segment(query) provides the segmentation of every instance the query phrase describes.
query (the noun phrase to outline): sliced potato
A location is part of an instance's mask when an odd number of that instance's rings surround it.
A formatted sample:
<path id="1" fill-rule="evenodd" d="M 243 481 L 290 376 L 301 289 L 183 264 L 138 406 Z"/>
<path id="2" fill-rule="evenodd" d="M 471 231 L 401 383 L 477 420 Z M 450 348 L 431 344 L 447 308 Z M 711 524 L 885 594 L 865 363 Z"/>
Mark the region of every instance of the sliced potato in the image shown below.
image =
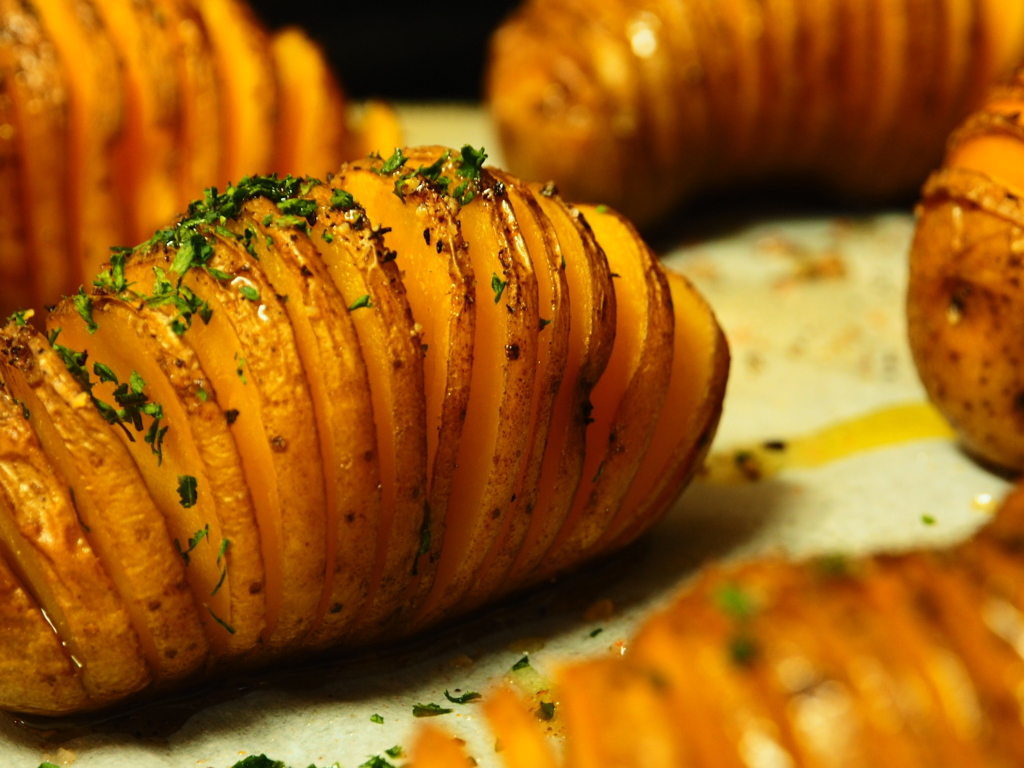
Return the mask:
<path id="1" fill-rule="evenodd" d="M 125 2 L 121 0 L 94 0 L 95 7 L 119 55 L 124 83 L 124 110 L 123 127 L 115 156 L 113 180 L 122 202 L 126 242 L 140 242 L 158 227 L 168 224 L 178 209 L 180 202 L 177 180 L 177 158 L 176 145 L 181 118 L 179 80 L 167 74 L 176 70 L 174 38 L 163 31 L 167 23 L 166 4 L 156 0 Z"/>
<path id="2" fill-rule="evenodd" d="M 561 530 L 582 477 L 587 429 L 592 409 L 590 401 L 592 390 L 606 369 L 611 353 L 616 331 L 616 301 L 608 262 L 579 213 L 565 205 L 550 188 L 531 185 L 535 198 L 551 221 L 558 240 L 570 298 L 570 334 L 566 375 L 559 389 L 539 482 L 539 493 L 525 541 L 509 574 L 508 585 L 535 580 L 537 571 L 551 545 Z"/>
<path id="3" fill-rule="evenodd" d="M 61 640 L 35 600 L 14 573 L 0 548 L 0 622 L 5 629 L 0 635 L 0 706 L 5 710 L 53 715 L 78 711 L 90 707 L 89 695 L 82 683 L 79 668 L 73 662 Z"/>
<path id="4" fill-rule="evenodd" d="M 0 374 L 10 394 L 28 408 L 32 416 L 29 422 L 46 457 L 67 481 L 85 537 L 107 571 L 130 616 L 147 665 L 158 683 L 185 677 L 200 669 L 207 656 L 208 644 L 199 621 L 182 559 L 175 550 L 163 516 L 152 500 L 131 456 L 90 401 L 90 392 L 72 374 L 43 335 L 27 327 L 8 326 L 0 335 Z M 88 369 L 69 359 L 77 374 L 89 378 Z"/>
<path id="5" fill-rule="evenodd" d="M 69 145 L 71 109 L 67 96 L 67 83 L 51 37 L 43 26 L 38 15 L 21 0 L 1 0 L 3 32 L 0 44 L 0 67 L 9 101 L 4 103 L 12 119 L 6 123 L 9 136 L 4 141 L 11 163 L 3 173 L 16 185 L 5 189 L 5 195 L 16 194 L 11 206 L 4 205 L 4 218 L 21 211 L 18 225 L 24 229 L 9 229 L 12 239 L 3 241 L 5 271 L 12 269 L 25 278 L 18 282 L 4 280 L 1 296 L 10 298 L 7 309 L 41 308 L 42 302 L 51 301 L 79 280 L 79 275 L 66 208 L 68 201 L 67 179 L 73 154 Z"/>
<path id="6" fill-rule="evenodd" d="M 219 271 L 217 278 L 202 269 L 188 269 L 181 284 L 210 305 L 209 323 L 196 318 L 182 337 L 209 376 L 220 409 L 234 415 L 230 423 L 255 508 L 265 572 L 266 624 L 262 635 L 265 648 L 273 652 L 301 641 L 315 622 L 323 591 L 326 550 L 325 487 L 313 404 L 283 297 L 278 297 L 257 260 L 232 238 L 216 235 L 210 267 Z M 154 251 L 130 261 L 126 274 L 134 289 L 148 295 L 154 294 L 154 266 L 171 272 L 172 256 Z"/>
<path id="7" fill-rule="evenodd" d="M 219 406 L 211 377 L 203 369 L 195 353 L 170 329 L 168 318 L 158 309 L 105 296 L 92 298 L 93 332 L 70 302 L 63 302 L 47 320 L 52 333 L 60 329 L 58 343 L 72 350 L 88 352 L 91 361 L 107 366 L 120 382 L 131 382 L 134 373 L 139 376 L 146 399 L 160 407 L 161 420 L 144 416 L 141 431 L 132 426 L 115 431 L 133 457 L 152 498 L 162 512 L 176 548 L 186 565 L 186 572 L 215 660 L 251 653 L 265 627 L 265 574 L 253 501 L 243 473 L 242 462 L 228 426 L 233 417 Z M 118 408 L 114 382 L 96 382 L 92 393 L 111 408 Z M 195 478 L 195 493 L 190 505 L 182 495 L 184 478 Z M 152 429 L 154 442 L 144 440 Z"/>
<path id="8" fill-rule="evenodd" d="M 372 229 L 363 209 L 353 200 L 350 206 L 341 189 L 332 186 L 336 180 L 330 176 L 327 185 L 313 187 L 306 195 L 318 203 L 318 212 L 310 236 L 336 286 L 351 317 L 361 349 L 377 351 L 363 356 L 369 378 L 381 481 L 379 524 L 369 598 L 352 633 L 361 635 L 378 633 L 399 606 L 421 549 L 424 518 L 427 493 L 427 447 L 423 371 L 424 353 L 393 252 L 383 249 L 383 235 Z"/>
<path id="9" fill-rule="evenodd" d="M 271 47 L 280 88 L 280 98 L 273 164 L 274 170 L 282 175 L 310 175 L 319 177 L 336 168 L 345 156 L 348 141 L 345 100 L 338 82 L 319 47 L 298 27 L 289 27 L 274 34 Z M 393 146 L 401 144 L 399 139 Z"/>
<path id="10" fill-rule="evenodd" d="M 477 308 L 474 302 L 474 267 L 468 256 L 452 201 L 442 197 L 431 185 L 415 180 L 403 184 L 401 197 L 396 192 L 396 184 L 407 171 L 398 152 L 389 160 L 395 167 L 387 173 L 382 159 L 344 166 L 331 184 L 352 194 L 365 211 L 370 222 L 388 222 L 383 233 L 385 247 L 396 254 L 395 264 L 402 273 L 408 301 L 419 332 L 424 358 L 424 399 L 426 408 L 428 492 L 421 550 L 412 570 L 410 593 L 391 610 L 416 606 L 432 584 L 445 531 L 445 520 L 470 391 Z"/>
<path id="11" fill-rule="evenodd" d="M 212 48 L 220 92 L 221 164 L 218 179 L 236 182 L 248 175 L 273 171 L 273 151 L 278 103 L 278 83 L 271 54 L 269 35 L 257 21 L 251 9 L 240 0 L 191 0 L 201 17 Z"/>
<path id="12" fill-rule="evenodd" d="M 67 220 L 70 235 L 66 253 L 53 254 L 53 260 L 70 260 L 73 275 L 80 276 L 95 274 L 106 260 L 111 246 L 125 243 L 126 234 L 114 181 L 117 144 L 125 124 L 124 87 L 117 54 L 108 31 L 91 0 L 35 0 L 34 7 L 54 47 L 63 69 L 66 93 L 73 94 L 68 101 L 67 165 L 63 209 L 59 215 Z"/>
<path id="13" fill-rule="evenodd" d="M 522 426 L 529 423 L 533 400 L 539 321 L 537 281 L 504 187 L 477 164 L 477 179 L 468 175 L 473 162 L 467 147 L 459 157 L 438 149 L 411 151 L 410 164 L 428 166 L 441 161 L 440 172 L 455 184 L 460 178 L 470 180 L 466 199 L 457 214 L 476 282 L 475 298 L 476 316 L 470 389 L 445 518 L 444 538 L 433 586 L 412 626 L 433 623 L 462 600 L 500 531 L 513 498 L 529 434 Z"/>
<path id="14" fill-rule="evenodd" d="M 602 535 L 620 507 L 649 444 L 668 389 L 672 361 L 673 313 L 667 281 L 654 255 L 626 220 L 612 211 L 585 206 L 581 208 L 602 247 L 616 283 L 616 335 L 608 366 L 591 393 L 591 422 L 587 428 L 583 475 L 570 511 L 540 570 L 548 575 L 566 567 L 569 562 L 577 562 Z"/>
<path id="15" fill-rule="evenodd" d="M 666 269 L 674 313 L 674 328 L 672 366 L 666 398 L 648 449 L 619 509 L 600 538 L 599 548 L 617 548 L 624 545 L 668 511 L 692 474 L 698 470 L 709 447 L 720 417 L 730 360 L 727 342 L 704 299 L 682 275 Z"/>
<path id="16" fill-rule="evenodd" d="M 31 585 L 32 593 L 71 655 L 72 663 L 79 667 L 82 683 L 95 707 L 145 688 L 152 681 L 128 613 L 94 550 L 89 546 L 66 481 L 46 460 L 28 422 L 32 415 L 6 391 L 0 392 L 0 468 L 0 548 L 21 583 Z"/>
<path id="17" fill-rule="evenodd" d="M 324 589 L 316 614 L 313 634 L 305 641 L 315 646 L 335 643 L 346 626 L 360 615 L 369 592 L 380 519 L 380 474 L 371 395 L 361 347 L 350 315 L 355 312 L 344 300 L 309 237 L 297 236 L 298 228 L 277 224 L 284 213 L 266 197 L 246 201 L 230 228 L 248 244 L 276 295 L 287 297 L 283 305 L 292 328 L 312 399 L 325 482 L 325 521 L 326 551 Z"/>
<path id="18" fill-rule="evenodd" d="M 466 599 L 474 605 L 486 600 L 506 577 L 526 538 L 540 489 L 540 477 L 558 393 L 565 375 L 569 349 L 570 317 L 568 286 L 561 264 L 561 252 L 554 228 L 527 185 L 508 175 L 491 169 L 505 186 L 533 265 L 537 280 L 539 316 L 537 338 L 537 374 L 534 382 L 533 403 L 528 424 L 527 453 L 522 461 L 509 511 L 505 518 L 502 530 L 494 541 Z"/>

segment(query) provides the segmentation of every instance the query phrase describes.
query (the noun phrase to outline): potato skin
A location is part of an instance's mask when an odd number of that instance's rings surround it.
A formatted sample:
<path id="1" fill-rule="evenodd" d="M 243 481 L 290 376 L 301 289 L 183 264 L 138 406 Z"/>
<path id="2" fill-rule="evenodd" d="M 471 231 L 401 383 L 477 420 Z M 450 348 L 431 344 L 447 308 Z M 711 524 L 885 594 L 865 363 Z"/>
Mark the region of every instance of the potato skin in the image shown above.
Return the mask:
<path id="1" fill-rule="evenodd" d="M 1024 307 L 1024 209 L 1021 159 L 1024 155 L 1024 129 L 1019 118 L 1024 102 L 1024 72 L 1019 71 L 1009 85 L 994 90 L 984 108 L 968 119 L 950 140 L 945 168 L 933 174 L 924 187 L 911 254 L 907 304 L 908 337 L 918 371 L 930 398 L 955 428 L 965 448 L 982 461 L 1011 470 L 1024 470 Z"/>

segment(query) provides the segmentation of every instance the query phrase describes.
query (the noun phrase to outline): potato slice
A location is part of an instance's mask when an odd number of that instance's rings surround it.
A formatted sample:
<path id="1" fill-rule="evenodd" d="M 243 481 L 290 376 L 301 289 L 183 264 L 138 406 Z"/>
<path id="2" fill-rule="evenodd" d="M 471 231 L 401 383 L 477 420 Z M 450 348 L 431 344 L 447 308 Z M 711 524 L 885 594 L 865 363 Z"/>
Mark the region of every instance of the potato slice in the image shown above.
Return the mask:
<path id="1" fill-rule="evenodd" d="M 349 160 L 365 158 L 372 154 L 381 154 L 386 155 L 404 144 L 402 125 L 394 108 L 386 102 L 371 99 L 360 106 L 350 118 L 348 122 L 348 139 L 345 150 L 344 157 Z"/>
<path id="2" fill-rule="evenodd" d="M 209 322 L 193 321 L 182 337 L 209 376 L 220 408 L 233 416 L 229 427 L 236 441 L 255 509 L 265 573 L 266 624 L 262 636 L 265 647 L 272 652 L 300 642 L 315 622 L 325 579 L 326 540 L 325 485 L 313 404 L 283 297 L 278 297 L 258 262 L 231 238 L 206 233 L 212 250 L 208 266 L 229 279 L 219 279 L 200 268 L 187 269 L 181 284 L 210 306 Z M 174 254 L 153 251 L 130 258 L 125 274 L 133 289 L 149 296 L 154 293 L 154 266 L 171 273 Z M 178 312 L 169 305 L 163 305 L 168 312 Z"/>
<path id="3" fill-rule="evenodd" d="M 180 118 L 178 140 L 178 201 L 187 201 L 200 197 L 204 189 L 220 179 L 223 149 L 220 140 L 210 140 L 223 134 L 220 83 L 217 76 L 211 41 L 202 17 L 189 0 L 159 0 L 167 19 L 167 27 L 174 39 L 175 51 L 174 58 L 176 76 L 179 82 Z"/>
<path id="4" fill-rule="evenodd" d="M 651 440 L 668 390 L 672 362 L 674 317 L 668 285 L 660 264 L 629 222 L 611 210 L 584 206 L 580 207 L 602 247 L 615 280 L 617 322 L 615 339 L 608 366 L 592 393 L 592 422 L 587 428 L 585 457 L 582 479 L 573 500 L 571 510 L 539 570 L 544 574 L 553 574 L 581 561 L 587 551 L 598 541 L 618 511 Z"/>
<path id="5" fill-rule="evenodd" d="M 0 452 L 5 458 L 0 464 L 0 548 L 19 579 L 30 590 L 68 650 L 81 675 L 82 684 L 96 706 L 140 690 L 151 682 L 151 676 L 127 611 L 101 563 L 87 541 L 65 478 L 51 466 L 42 452 L 28 422 L 32 415 L 6 391 L 0 392 Z"/>
<path id="6" fill-rule="evenodd" d="M 18 579 L 0 550 L 0 624 L 5 629 L 0 635 L 0 708 L 9 711 L 54 715 L 86 709 L 89 705 L 89 696 L 82 684 L 79 668 L 73 663 L 60 639 L 32 596 Z"/>
<path id="7" fill-rule="evenodd" d="M 4 269 L 27 270 L 25 282 L 4 282 L 0 292 L 5 297 L 13 291 L 9 307 L 41 307 L 44 302 L 51 302 L 80 278 L 79 266 L 68 255 L 72 236 L 66 210 L 68 203 L 66 181 L 72 154 L 69 144 L 69 106 L 64 73 L 52 40 L 42 25 L 36 12 L 21 0 L 0 0 L 0 24 L 4 31 L 0 39 L 0 75 L 10 99 L 4 107 L 10 110 L 10 120 L 4 122 L 10 134 L 4 141 L 7 158 L 19 157 L 21 161 L 5 166 L 4 173 L 15 186 L 5 187 L 5 194 L 17 194 L 16 200 L 4 201 L 2 217 L 20 214 L 17 225 L 24 228 L 20 239 L 4 240 Z"/>
<path id="8" fill-rule="evenodd" d="M 274 34 L 271 48 L 280 88 L 280 100 L 273 163 L 274 170 L 280 174 L 321 176 L 335 169 L 345 157 L 347 139 L 346 106 L 340 85 L 319 46 L 297 27 L 289 27 Z"/>
<path id="9" fill-rule="evenodd" d="M 87 541 L 104 566 L 125 605 L 150 670 L 158 683 L 185 677 L 198 670 L 206 659 L 208 647 L 185 574 L 185 564 L 174 549 L 163 517 L 150 496 L 130 454 L 90 402 L 89 392 L 73 376 L 43 335 L 27 327 L 8 326 L 0 335 L 0 374 L 10 394 L 28 408 L 32 416 L 29 422 L 47 459 L 66 478 Z M 76 360 L 71 361 L 80 375 L 83 370 Z"/>
<path id="10" fill-rule="evenodd" d="M 707 302 L 681 274 L 665 269 L 671 294 L 674 316 L 674 329 L 672 365 L 667 396 L 648 449 L 619 509 L 601 538 L 598 547 L 604 549 L 618 548 L 650 528 L 654 522 L 669 510 L 692 476 L 700 467 L 718 424 L 730 363 L 728 344 Z"/>
<path id="11" fill-rule="evenodd" d="M 14 107 L 15 83 L 9 45 L 0 44 L 0 241 L 5 245 L 0 251 L 0 307 L 32 307 L 35 299 L 28 290 L 32 283 L 31 268 L 32 251 L 25 219 L 28 207 L 22 188 L 19 157 L 21 139 L 18 118 Z M 8 19 L 0 14 L 0 22 L 6 24 Z"/>
<path id="12" fill-rule="evenodd" d="M 424 394 L 427 428 L 428 516 L 424 522 L 421 553 L 411 572 L 411 591 L 392 610 L 414 607 L 432 583 L 445 530 L 446 515 L 470 391 L 470 377 L 474 362 L 473 348 L 477 309 L 474 302 L 474 273 L 451 202 L 428 184 L 412 180 L 404 184 L 402 197 L 394 193 L 399 176 L 410 171 L 397 152 L 387 163 L 379 159 L 344 166 L 331 185 L 349 192 L 364 209 L 370 222 L 382 227 L 384 247 L 396 254 L 395 265 L 401 271 L 413 317 L 418 326 L 424 357 Z"/>
<path id="13" fill-rule="evenodd" d="M 323 594 L 316 612 L 314 631 L 305 642 L 317 647 L 334 643 L 348 624 L 360 616 L 369 591 L 380 518 L 380 472 L 370 390 L 361 347 L 350 315 L 360 311 L 356 303 L 346 304 L 312 242 L 299 227 L 278 224 L 284 214 L 273 201 L 259 196 L 243 204 L 238 216 L 228 221 L 228 227 L 247 242 L 276 295 L 287 297 L 284 307 L 293 332 L 312 399 L 325 482 L 326 563 Z"/>
<path id="14" fill-rule="evenodd" d="M 94 333 L 70 302 L 63 302 L 48 319 L 51 332 L 62 329 L 57 342 L 73 350 L 88 352 L 92 361 L 108 366 L 120 382 L 130 382 L 133 374 L 139 375 L 149 402 L 159 405 L 163 415 L 158 425 L 149 417 L 143 418 L 143 431 L 168 429 L 158 444 L 146 442 L 142 431 L 117 429 L 117 434 L 132 455 L 153 500 L 161 511 L 186 567 L 186 572 L 215 660 L 250 653 L 264 628 L 266 584 L 254 507 L 243 471 L 242 462 L 227 423 L 232 419 L 218 404 L 213 384 L 194 353 L 171 329 L 167 319 L 158 309 L 105 296 L 91 299 Z M 113 382 L 94 382 L 93 394 L 102 402 L 117 408 Z M 196 493 L 192 505 L 183 505 L 182 478 L 195 478 Z"/>
<path id="15" fill-rule="evenodd" d="M 470 390 L 447 510 L 443 543 L 432 589 L 412 626 L 431 623 L 451 612 L 471 586 L 499 532 L 514 495 L 530 432 L 522 427 L 529 424 L 536 376 L 539 317 L 537 279 L 504 187 L 487 171 L 478 168 L 484 157 L 478 156 L 474 178 L 470 175 L 474 160 L 467 146 L 459 157 L 438 149 L 411 150 L 409 164 L 427 166 L 442 161 L 440 172 L 455 185 L 461 178 L 474 198 L 467 198 L 457 213 L 476 281 L 476 320 Z"/>
<path id="16" fill-rule="evenodd" d="M 68 259 L 79 278 L 97 273 L 109 254 L 109 247 L 124 243 L 127 236 L 115 187 L 113 170 L 116 166 L 118 141 L 125 124 L 123 75 L 109 33 L 91 0 L 35 0 L 33 5 L 53 43 L 63 69 L 68 102 L 68 160 L 63 209 L 59 215 L 67 221 L 70 234 L 66 253 L 54 254 L 55 259 Z"/>
<path id="17" fill-rule="evenodd" d="M 175 48 L 173 37 L 164 32 L 168 19 L 160 2 L 125 2 L 121 0 L 93 0 L 119 56 L 124 80 L 124 120 L 122 134 L 114 157 L 116 172 L 113 176 L 122 206 L 127 242 L 135 243 L 143 240 L 155 229 L 168 223 L 179 208 L 176 167 L 179 160 L 176 145 L 180 120 L 179 79 L 167 75 L 175 70 Z"/>
<path id="18" fill-rule="evenodd" d="M 497 590 L 519 553 L 526 538 L 540 489 L 540 478 L 558 393 L 565 375 L 569 349 L 570 317 L 568 286 L 561 264 L 562 255 L 554 228 L 527 185 L 509 175 L 492 169 L 492 173 L 504 184 L 532 262 L 537 281 L 540 316 L 537 337 L 537 374 L 534 381 L 533 402 L 527 429 L 529 438 L 510 506 L 501 530 L 483 564 L 466 599 L 472 605 L 480 604 Z"/>
<path id="19" fill-rule="evenodd" d="M 412 763 L 416 768 L 461 768 L 469 764 L 467 756 L 463 748 L 464 742 L 460 739 L 456 739 L 435 726 L 427 725 L 420 729 L 411 751 Z"/>
<path id="20" fill-rule="evenodd" d="M 570 308 L 570 335 L 566 373 L 558 393 L 539 481 L 540 489 L 525 541 L 509 573 L 508 588 L 535 582 L 537 571 L 566 519 L 583 472 L 587 428 L 591 415 L 590 395 L 607 367 L 616 333 L 616 301 L 608 262 L 590 230 L 577 211 L 566 206 L 550 187 L 530 185 L 537 201 L 553 225 L 558 241 L 567 282 Z"/>
<path id="21" fill-rule="evenodd" d="M 352 632 L 360 636 L 381 631 L 400 604 L 420 551 L 427 494 L 427 447 L 423 371 L 424 355 L 402 280 L 394 260 L 395 255 L 382 247 L 383 235 L 372 228 L 363 211 L 353 200 L 350 206 L 341 189 L 334 187 L 335 178 L 330 177 L 327 185 L 313 187 L 306 195 L 319 205 L 310 236 L 339 292 L 344 307 L 357 307 L 349 312 L 362 350 L 376 350 L 364 358 L 370 385 L 381 481 L 379 523 L 369 597 Z"/>
<path id="22" fill-rule="evenodd" d="M 239 0 L 192 0 L 203 20 L 206 32 L 211 42 L 219 85 L 221 104 L 220 118 L 222 155 L 219 178 L 225 181 L 237 181 L 247 175 L 269 173 L 273 168 L 273 152 L 278 101 L 278 87 L 268 34 L 256 18 L 250 7 Z"/>
<path id="23" fill-rule="evenodd" d="M 666 768 L 689 764 L 673 736 L 679 729 L 666 704 L 667 692 L 654 676 L 613 656 L 566 668 L 558 676 L 559 705 L 555 716 L 562 720 L 566 735 L 566 764 L 586 768 L 602 768 L 611 765 L 633 768 Z M 720 754 L 714 765 L 732 765 L 725 754 Z"/>
<path id="24" fill-rule="evenodd" d="M 529 712 L 521 698 L 506 685 L 489 693 L 485 698 L 482 705 L 496 741 L 496 750 L 500 744 L 501 757 L 506 768 L 557 768 L 558 764 L 542 731 L 535 713 Z"/>

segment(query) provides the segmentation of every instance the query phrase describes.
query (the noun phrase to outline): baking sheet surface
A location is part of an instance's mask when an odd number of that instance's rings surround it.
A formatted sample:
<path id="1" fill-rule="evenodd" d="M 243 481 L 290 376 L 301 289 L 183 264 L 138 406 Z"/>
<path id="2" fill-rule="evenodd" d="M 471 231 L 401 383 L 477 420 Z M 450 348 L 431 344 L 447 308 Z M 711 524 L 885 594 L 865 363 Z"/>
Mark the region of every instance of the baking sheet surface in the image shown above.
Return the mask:
<path id="1" fill-rule="evenodd" d="M 560 664 L 582 656 L 628 652 L 628 638 L 640 620 L 670 597 L 710 557 L 740 558 L 781 550 L 795 555 L 947 543 L 967 535 L 985 520 L 1007 483 L 969 461 L 938 428 L 930 436 L 848 454 L 819 466 L 785 466 L 759 480 L 730 481 L 714 475 L 694 484 L 652 537 L 605 565 L 431 636 L 422 646 L 373 650 L 333 666 L 294 670 L 276 677 L 234 681 L 203 694 L 209 704 L 163 705 L 119 724 L 45 734 L 0 719 L 0 764 L 14 768 L 36 768 L 43 759 L 78 768 L 227 768 L 246 755 L 264 753 L 297 768 L 334 764 L 352 768 L 394 745 L 409 745 L 418 722 L 411 714 L 416 703 L 440 703 L 457 711 L 434 720 L 467 741 L 467 749 L 481 766 L 500 765 L 477 705 L 447 705 L 443 691 L 487 691 L 527 652 L 540 681 Z M 665 262 L 688 275 L 712 303 L 731 343 L 733 366 L 722 423 L 713 453 L 723 467 L 751 447 L 813 435 L 838 423 L 859 424 L 865 415 L 924 400 L 905 342 L 903 308 L 907 250 L 914 225 L 909 212 L 872 215 L 754 218 L 711 227 L 696 221 L 695 232 L 665 251 Z M 497 164 L 494 135 L 478 110 L 471 107 L 403 107 L 410 143 L 484 144 Z"/>

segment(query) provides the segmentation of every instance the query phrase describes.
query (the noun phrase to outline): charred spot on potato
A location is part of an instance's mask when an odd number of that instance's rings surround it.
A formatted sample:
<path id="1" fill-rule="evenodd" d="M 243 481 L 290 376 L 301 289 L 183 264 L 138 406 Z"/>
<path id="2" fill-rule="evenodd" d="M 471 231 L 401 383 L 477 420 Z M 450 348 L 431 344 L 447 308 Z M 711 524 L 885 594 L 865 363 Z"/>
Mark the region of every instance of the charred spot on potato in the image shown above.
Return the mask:
<path id="1" fill-rule="evenodd" d="M 248 590 L 250 594 L 258 594 L 262 592 L 263 587 L 262 583 L 258 582 L 252 582 L 249 586 L 249 590 Z"/>
<path id="2" fill-rule="evenodd" d="M 344 607 L 342 603 L 336 603 L 331 606 L 330 611 L 331 614 L 336 614 L 342 611 Z"/>
<path id="3" fill-rule="evenodd" d="M 518 344 L 510 344 L 505 347 L 506 352 L 506 356 L 508 360 L 513 361 L 518 360 L 520 356 L 520 348 Z"/>
<path id="4" fill-rule="evenodd" d="M 279 435 L 271 439 L 272 450 L 279 453 L 287 451 L 287 441 L 284 437 Z"/>
<path id="5" fill-rule="evenodd" d="M 235 423 L 240 414 L 239 410 L 235 409 L 230 409 L 225 412 L 225 416 L 228 424 L 231 425 Z"/>

